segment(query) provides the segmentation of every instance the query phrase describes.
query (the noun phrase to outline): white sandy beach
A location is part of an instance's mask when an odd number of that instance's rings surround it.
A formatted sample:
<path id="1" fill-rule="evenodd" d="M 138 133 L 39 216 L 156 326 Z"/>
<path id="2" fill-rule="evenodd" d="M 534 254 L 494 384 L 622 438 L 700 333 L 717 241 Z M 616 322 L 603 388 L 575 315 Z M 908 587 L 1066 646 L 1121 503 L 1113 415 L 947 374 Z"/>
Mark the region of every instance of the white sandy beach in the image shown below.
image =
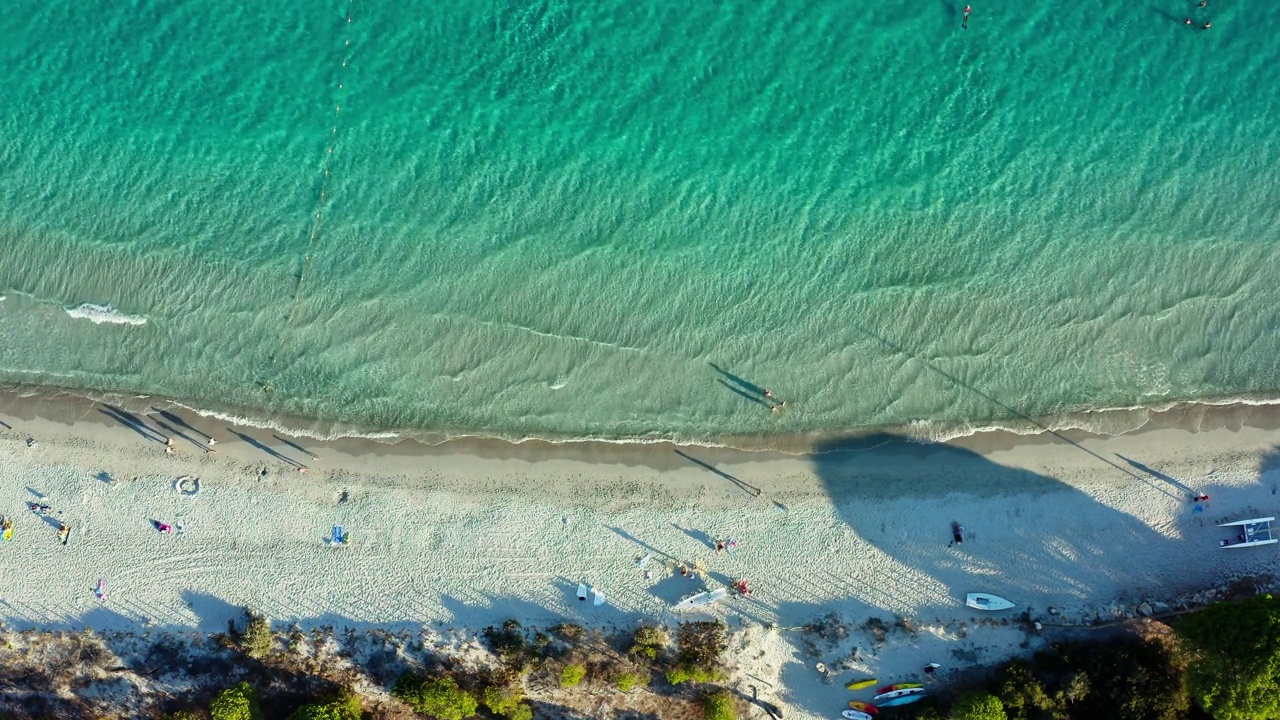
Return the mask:
<path id="1" fill-rule="evenodd" d="M 247 605 L 282 623 L 469 632 L 514 616 L 527 625 L 561 620 L 629 628 L 639 618 L 677 619 L 667 608 L 696 590 L 748 579 L 752 597 L 732 597 L 711 609 L 733 627 L 734 683 L 759 686 L 794 717 L 830 717 L 850 696 L 841 682 L 857 672 L 890 681 L 917 678 L 925 661 L 941 662 L 940 677 L 1013 654 L 1028 637 L 1016 624 L 989 624 L 962 604 L 966 592 L 986 591 L 1007 597 L 1034 618 L 1052 624 L 1110 618 L 1115 603 L 1176 603 L 1189 593 L 1238 576 L 1276 573 L 1280 552 L 1273 547 L 1221 550 L 1214 522 L 1280 511 L 1280 431 L 1243 426 L 1195 432 L 1165 428 L 1116 438 L 996 440 L 982 454 L 958 445 L 916 445 L 885 437 L 853 443 L 844 452 L 798 457 L 665 446 L 573 449 L 476 443 L 431 449 L 398 445 L 374 453 L 369 442 L 292 440 L 293 447 L 267 429 L 238 428 L 183 412 L 181 420 L 136 414 L 152 433 L 174 436 L 176 452 L 166 455 L 163 442 L 83 401 L 68 420 L 67 411 L 0 414 L 0 507 L 15 523 L 15 537 L 0 548 L 0 618 L 11 627 L 220 630 Z M 832 612 L 856 627 L 870 618 L 908 617 L 917 628 L 879 646 L 864 632 L 806 654 L 795 628 Z M 601 608 L 575 598 L 580 579 L 599 588 L 608 600 Z M 174 491 L 178 476 L 199 477 L 202 491 L 192 498 Z M 691 581 L 670 570 L 680 561 L 705 567 L 706 577 Z M 344 548 L 324 544 L 334 523 L 351 533 Z M 966 528 L 964 545 L 948 547 L 952 520 Z M 828 683 L 812 668 L 817 658 L 840 670 Z M 1192 490 L 1212 496 L 1204 513 L 1192 513 Z M 25 509 L 30 500 L 50 504 L 54 517 L 40 517 Z M 184 525 L 182 536 L 159 533 L 151 521 Z M 715 539 L 738 540 L 734 553 L 716 554 Z M 57 543 L 57 522 L 73 527 L 68 546 Z M 218 439 L 214 456 L 200 450 L 209 433 Z M 92 590 L 101 577 L 109 597 L 100 603 Z M 637 564 L 648 555 L 651 579 Z"/>

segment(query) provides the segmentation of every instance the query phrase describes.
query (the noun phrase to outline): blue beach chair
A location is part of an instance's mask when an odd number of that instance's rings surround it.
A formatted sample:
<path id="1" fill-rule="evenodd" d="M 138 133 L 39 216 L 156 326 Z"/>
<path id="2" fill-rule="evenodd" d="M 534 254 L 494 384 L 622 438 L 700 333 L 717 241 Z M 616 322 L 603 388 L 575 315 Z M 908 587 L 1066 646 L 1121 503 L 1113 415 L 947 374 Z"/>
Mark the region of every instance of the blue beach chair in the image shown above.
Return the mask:
<path id="1" fill-rule="evenodd" d="M 343 525 L 333 525 L 331 533 L 330 543 L 334 545 L 345 545 L 349 536 L 344 530 Z"/>

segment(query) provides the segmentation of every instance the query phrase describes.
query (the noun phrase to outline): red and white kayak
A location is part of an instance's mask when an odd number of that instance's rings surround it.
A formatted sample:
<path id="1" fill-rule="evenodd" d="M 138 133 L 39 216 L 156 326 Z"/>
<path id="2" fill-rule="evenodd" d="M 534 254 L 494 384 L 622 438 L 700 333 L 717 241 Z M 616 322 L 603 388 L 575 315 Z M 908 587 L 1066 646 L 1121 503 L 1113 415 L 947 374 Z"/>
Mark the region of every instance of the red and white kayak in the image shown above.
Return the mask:
<path id="1" fill-rule="evenodd" d="M 881 687 L 873 698 L 876 701 L 901 697 L 909 695 L 919 694 L 924 692 L 923 686 L 919 684 L 898 684 Z"/>
<path id="2" fill-rule="evenodd" d="M 848 705 L 852 709 L 873 716 L 878 713 L 878 709 L 876 706 L 866 702 L 860 701 L 849 701 Z"/>

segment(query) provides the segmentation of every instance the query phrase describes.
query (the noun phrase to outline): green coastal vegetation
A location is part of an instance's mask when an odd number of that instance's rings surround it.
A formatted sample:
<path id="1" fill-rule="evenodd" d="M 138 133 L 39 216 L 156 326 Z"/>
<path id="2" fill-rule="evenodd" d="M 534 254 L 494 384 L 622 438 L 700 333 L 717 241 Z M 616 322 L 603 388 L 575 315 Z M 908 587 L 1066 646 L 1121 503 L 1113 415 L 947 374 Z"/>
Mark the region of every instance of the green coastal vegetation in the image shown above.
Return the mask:
<path id="1" fill-rule="evenodd" d="M 950 702 L 925 701 L 895 716 L 923 720 L 1172 720 L 1208 718 L 1215 720 L 1273 720 L 1280 717 L 1280 598 L 1262 594 L 1239 602 L 1220 602 L 1176 620 L 1165 632 L 1129 634 L 1100 641 L 1059 644 L 1028 659 L 1012 661 L 996 669 L 986 680 L 951 696 Z"/>
<path id="2" fill-rule="evenodd" d="M 613 707 L 647 717 L 732 720 L 761 714 L 728 680 L 723 658 L 727 628 L 719 622 L 685 622 L 672 630 L 647 624 L 615 636 L 567 623 L 545 630 L 521 627 L 515 620 L 482 631 L 485 656 L 463 660 L 430 652 L 411 656 L 389 633 L 373 639 L 357 657 L 320 635 L 314 643 L 298 629 L 277 633 L 265 617 L 247 611 L 244 620 L 197 654 L 166 639 L 152 639 L 132 660 L 153 677 L 164 660 L 179 657 L 190 665 L 191 678 L 226 678 L 184 694 L 163 694 L 114 709 L 72 698 L 88 677 L 130 671 L 94 633 L 35 633 L 5 638 L 11 652 L 0 667 L 6 692 L 0 700 L 0 720 L 147 718 L 153 720 L 459 720 L 478 718 L 517 720 L 585 716 L 606 696 Z M 1142 621 L 1109 630 L 1102 640 L 1083 636 L 935 689 L 918 705 L 881 711 L 883 720 L 1280 720 L 1280 598 L 1261 594 L 1237 602 L 1221 602 L 1165 622 Z M 51 675 L 52 665 L 66 672 Z"/>

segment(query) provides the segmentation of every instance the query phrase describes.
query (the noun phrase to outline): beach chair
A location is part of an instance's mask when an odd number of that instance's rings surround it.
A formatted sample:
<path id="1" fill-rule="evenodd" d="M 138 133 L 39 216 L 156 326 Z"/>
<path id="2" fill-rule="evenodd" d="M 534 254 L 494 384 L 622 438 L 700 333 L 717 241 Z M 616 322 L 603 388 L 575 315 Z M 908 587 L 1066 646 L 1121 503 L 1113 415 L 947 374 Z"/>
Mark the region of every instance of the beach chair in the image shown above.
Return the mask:
<path id="1" fill-rule="evenodd" d="M 345 533 L 343 525 L 334 525 L 332 528 L 330 542 L 331 545 L 346 545 L 349 535 Z"/>

